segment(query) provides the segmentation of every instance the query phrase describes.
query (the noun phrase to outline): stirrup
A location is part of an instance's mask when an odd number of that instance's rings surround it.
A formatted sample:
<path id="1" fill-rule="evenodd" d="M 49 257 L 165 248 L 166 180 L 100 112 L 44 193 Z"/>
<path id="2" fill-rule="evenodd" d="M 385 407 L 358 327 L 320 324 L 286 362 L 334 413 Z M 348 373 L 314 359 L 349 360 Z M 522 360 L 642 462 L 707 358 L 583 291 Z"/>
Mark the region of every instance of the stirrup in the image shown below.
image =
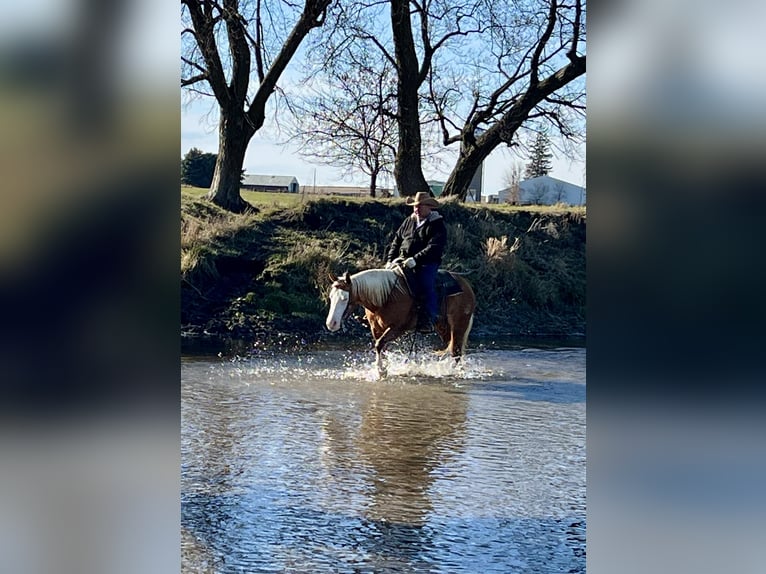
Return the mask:
<path id="1" fill-rule="evenodd" d="M 428 318 L 419 318 L 415 330 L 419 333 L 427 334 L 434 330 L 434 325 L 432 321 Z"/>

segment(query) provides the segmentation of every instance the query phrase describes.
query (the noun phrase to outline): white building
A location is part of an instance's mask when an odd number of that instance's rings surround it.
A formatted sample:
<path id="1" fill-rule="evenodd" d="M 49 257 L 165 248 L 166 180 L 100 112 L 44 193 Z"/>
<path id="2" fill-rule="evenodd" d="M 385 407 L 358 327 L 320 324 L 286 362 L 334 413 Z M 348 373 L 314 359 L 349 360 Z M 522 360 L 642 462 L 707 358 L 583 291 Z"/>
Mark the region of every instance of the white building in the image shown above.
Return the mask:
<path id="1" fill-rule="evenodd" d="M 514 194 L 512 188 L 505 188 L 494 194 L 484 196 L 487 203 L 509 203 L 519 205 L 551 205 L 559 203 L 573 206 L 586 204 L 586 189 L 582 187 L 545 175 L 519 182 L 518 197 L 513 197 Z"/>
<path id="2" fill-rule="evenodd" d="M 299 183 L 296 177 L 290 176 L 262 175 L 245 175 L 242 181 L 241 188 L 254 191 L 276 192 L 299 193 Z"/>

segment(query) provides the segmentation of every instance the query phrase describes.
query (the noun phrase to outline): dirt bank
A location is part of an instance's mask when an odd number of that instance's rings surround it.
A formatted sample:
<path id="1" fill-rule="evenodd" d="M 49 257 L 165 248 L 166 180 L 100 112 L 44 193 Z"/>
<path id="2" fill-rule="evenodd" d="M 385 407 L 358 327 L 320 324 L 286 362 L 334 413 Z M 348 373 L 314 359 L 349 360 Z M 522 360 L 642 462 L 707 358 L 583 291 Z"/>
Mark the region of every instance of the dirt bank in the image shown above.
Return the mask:
<path id="1" fill-rule="evenodd" d="M 182 196 L 181 328 L 184 338 L 207 336 L 250 340 L 255 345 L 288 344 L 305 345 L 339 337 L 363 337 L 367 334 L 364 324 L 351 320 L 347 334 L 329 334 L 324 328 L 329 273 L 353 272 L 381 265 L 386 245 L 401 221 L 412 210 L 399 200 L 365 200 L 325 199 L 303 202 L 294 207 L 269 207 L 248 215 L 230 215 L 207 203 Z M 586 218 L 583 209 L 514 209 L 509 206 L 475 206 L 446 202 L 439 210 L 448 222 L 449 241 L 442 268 L 464 272 L 476 290 L 478 304 L 473 333 L 478 337 L 560 337 L 585 336 L 585 256 Z"/>

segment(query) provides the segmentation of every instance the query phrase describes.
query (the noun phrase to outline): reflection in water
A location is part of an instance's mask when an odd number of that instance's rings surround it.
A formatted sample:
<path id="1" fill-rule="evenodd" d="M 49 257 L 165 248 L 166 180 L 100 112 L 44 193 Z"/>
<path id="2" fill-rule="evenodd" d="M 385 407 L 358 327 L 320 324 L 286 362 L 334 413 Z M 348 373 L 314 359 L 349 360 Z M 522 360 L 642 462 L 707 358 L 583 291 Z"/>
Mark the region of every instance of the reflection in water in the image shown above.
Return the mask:
<path id="1" fill-rule="evenodd" d="M 379 385 L 369 397 L 363 408 L 363 417 L 359 435 L 360 454 L 363 461 L 375 472 L 372 479 L 373 487 L 364 515 L 375 527 L 379 536 L 371 551 L 375 570 L 396 565 L 422 566 L 427 563 L 427 550 L 434 546 L 427 519 L 433 510 L 429 493 L 436 476 L 436 470 L 445 464 L 450 454 L 460 450 L 460 433 L 464 427 L 468 399 L 464 393 L 448 393 L 437 387 L 413 385 L 398 387 Z"/>
<path id="2" fill-rule="evenodd" d="M 497 351 L 470 355 L 462 372 L 446 371 L 443 363 L 393 364 L 394 378 L 379 382 L 368 378 L 369 361 L 331 351 L 311 355 L 256 358 L 245 361 L 184 361 L 182 372 L 182 556 L 184 572 L 585 572 L 585 349 L 542 351 Z"/>

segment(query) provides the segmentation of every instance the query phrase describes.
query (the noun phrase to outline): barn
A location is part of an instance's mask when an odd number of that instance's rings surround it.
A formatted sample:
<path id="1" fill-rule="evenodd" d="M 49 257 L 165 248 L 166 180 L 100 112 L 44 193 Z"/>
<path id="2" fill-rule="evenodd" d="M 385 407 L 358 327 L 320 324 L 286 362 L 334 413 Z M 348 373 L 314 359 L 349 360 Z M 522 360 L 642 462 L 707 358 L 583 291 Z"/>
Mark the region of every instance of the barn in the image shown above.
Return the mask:
<path id="1" fill-rule="evenodd" d="M 519 205 L 553 205 L 558 203 L 573 206 L 586 205 L 586 189 L 582 187 L 546 175 L 529 179 L 519 183 L 517 193 L 511 187 L 500 190 L 496 193 L 485 196 L 485 201 L 489 203 L 509 203 Z"/>
<path id="2" fill-rule="evenodd" d="M 297 178 L 292 176 L 264 175 L 244 175 L 241 188 L 246 190 L 253 191 L 298 193 L 299 189 L 299 184 Z"/>

